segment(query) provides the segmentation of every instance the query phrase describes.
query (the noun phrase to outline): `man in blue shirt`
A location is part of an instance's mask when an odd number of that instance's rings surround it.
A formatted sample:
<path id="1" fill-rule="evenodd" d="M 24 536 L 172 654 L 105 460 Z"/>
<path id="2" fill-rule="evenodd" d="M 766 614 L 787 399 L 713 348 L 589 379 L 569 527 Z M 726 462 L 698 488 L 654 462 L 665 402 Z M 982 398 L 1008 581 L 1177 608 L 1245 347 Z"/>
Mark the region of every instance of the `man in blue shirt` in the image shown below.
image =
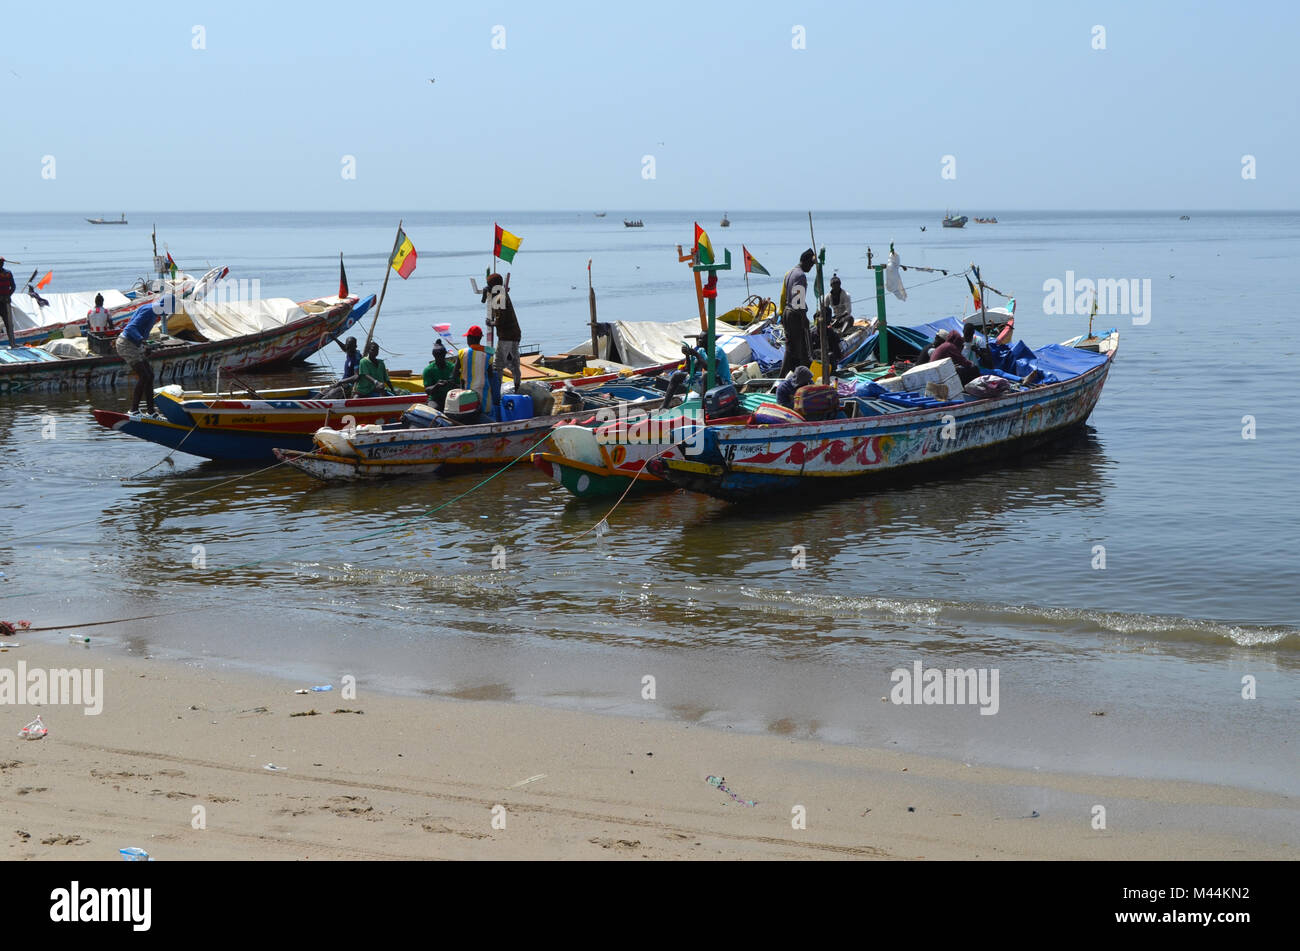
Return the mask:
<path id="1" fill-rule="evenodd" d="M 146 352 L 146 341 L 155 324 L 174 310 L 174 299 L 169 295 L 164 295 L 156 300 L 139 308 L 132 316 L 118 337 L 116 344 L 117 353 L 137 377 L 137 382 L 133 392 L 131 414 L 138 414 L 142 395 L 146 399 L 149 415 L 157 416 L 154 398 L 154 375 Z"/>

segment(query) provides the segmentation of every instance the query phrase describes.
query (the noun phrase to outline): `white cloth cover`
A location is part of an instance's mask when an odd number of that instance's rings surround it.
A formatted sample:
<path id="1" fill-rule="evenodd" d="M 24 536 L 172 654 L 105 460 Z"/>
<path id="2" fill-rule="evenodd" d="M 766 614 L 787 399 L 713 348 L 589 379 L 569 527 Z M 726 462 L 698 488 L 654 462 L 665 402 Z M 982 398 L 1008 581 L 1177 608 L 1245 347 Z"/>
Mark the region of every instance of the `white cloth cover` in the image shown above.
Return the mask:
<path id="1" fill-rule="evenodd" d="M 643 322 L 617 321 L 610 324 L 615 344 L 624 364 L 638 368 L 661 364 L 682 358 L 681 346 L 689 337 L 692 344 L 700 331 L 698 318 L 673 322 Z M 744 363 L 752 359 L 752 352 L 740 329 L 718 320 L 715 326 L 718 340 L 732 365 Z M 589 339 L 566 350 L 571 354 L 592 355 L 591 343 Z"/>
<path id="2" fill-rule="evenodd" d="M 15 331 L 24 331 L 68 323 L 84 321 L 89 311 L 95 307 L 94 300 L 96 293 L 104 294 L 104 307 L 109 310 L 129 306 L 131 301 L 118 290 L 109 290 L 72 293 L 42 294 L 42 298 L 49 302 L 49 306 L 43 308 L 29 295 L 24 287 L 16 291 L 10 302 Z"/>
<path id="3" fill-rule="evenodd" d="M 219 304 L 185 301 L 183 307 L 184 313 L 189 316 L 198 332 L 209 341 L 223 340 L 277 328 L 307 316 L 307 312 L 288 297 Z"/>

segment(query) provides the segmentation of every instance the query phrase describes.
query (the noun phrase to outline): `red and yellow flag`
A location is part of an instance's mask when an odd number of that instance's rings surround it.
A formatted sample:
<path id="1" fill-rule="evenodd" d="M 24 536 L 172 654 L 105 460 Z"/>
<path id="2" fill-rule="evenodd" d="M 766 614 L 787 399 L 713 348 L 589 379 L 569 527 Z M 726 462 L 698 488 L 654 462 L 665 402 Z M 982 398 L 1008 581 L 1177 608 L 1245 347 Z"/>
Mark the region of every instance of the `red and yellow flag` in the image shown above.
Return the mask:
<path id="1" fill-rule="evenodd" d="M 521 238 L 495 225 L 495 232 L 493 256 L 508 263 L 512 262 L 515 255 L 521 244 Z"/>
<path id="2" fill-rule="evenodd" d="M 754 273 L 764 275 L 769 275 L 769 273 L 748 251 L 746 247 L 742 245 L 742 249 L 744 261 L 744 274 Z"/>
<path id="3" fill-rule="evenodd" d="M 982 299 L 978 288 L 967 277 L 967 281 L 973 298 L 975 312 L 980 312 L 982 307 Z"/>
<path id="4" fill-rule="evenodd" d="M 712 265 L 715 261 L 715 255 L 707 233 L 696 222 L 694 226 L 695 238 L 696 264 L 701 265 Z"/>
<path id="5" fill-rule="evenodd" d="M 416 268 L 417 260 L 417 253 L 412 243 L 403 230 L 399 229 L 397 244 L 397 249 L 389 263 L 402 279 L 407 279 Z"/>

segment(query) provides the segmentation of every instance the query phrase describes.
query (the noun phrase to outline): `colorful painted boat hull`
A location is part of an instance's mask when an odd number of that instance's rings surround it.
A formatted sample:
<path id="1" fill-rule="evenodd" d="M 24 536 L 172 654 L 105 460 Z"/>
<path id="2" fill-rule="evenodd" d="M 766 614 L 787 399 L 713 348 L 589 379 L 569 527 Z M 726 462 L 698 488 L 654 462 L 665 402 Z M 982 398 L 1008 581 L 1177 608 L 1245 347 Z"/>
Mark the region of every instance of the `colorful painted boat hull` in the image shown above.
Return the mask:
<path id="1" fill-rule="evenodd" d="M 150 360 L 158 387 L 198 378 L 213 378 L 222 373 L 303 361 L 353 325 L 368 309 L 373 297 L 359 303 L 353 296 L 281 327 L 225 340 L 181 345 L 154 350 Z M 60 392 L 124 386 L 133 382 L 131 371 L 117 354 L 84 358 L 28 361 L 20 348 L 6 351 L 17 362 L 0 362 L 0 394 L 19 392 Z"/>
<path id="2" fill-rule="evenodd" d="M 1083 426 L 1100 396 L 1115 354 L 1112 348 L 1106 361 L 1071 379 L 1008 396 L 881 416 L 768 426 L 706 427 L 702 452 L 695 457 L 667 460 L 651 467 L 674 485 L 736 502 L 780 494 L 798 500 L 867 491 L 876 486 L 912 481 L 946 468 L 966 467 L 983 461 L 1014 458 L 1037 445 L 1054 441 Z"/>
<path id="3" fill-rule="evenodd" d="M 307 451 L 313 447 L 312 437 L 296 435 L 222 432 L 215 430 L 201 430 L 160 419 L 134 417 L 118 412 L 97 409 L 91 411 L 99 425 L 174 450 L 212 460 L 231 463 L 273 462 L 277 446 Z"/>

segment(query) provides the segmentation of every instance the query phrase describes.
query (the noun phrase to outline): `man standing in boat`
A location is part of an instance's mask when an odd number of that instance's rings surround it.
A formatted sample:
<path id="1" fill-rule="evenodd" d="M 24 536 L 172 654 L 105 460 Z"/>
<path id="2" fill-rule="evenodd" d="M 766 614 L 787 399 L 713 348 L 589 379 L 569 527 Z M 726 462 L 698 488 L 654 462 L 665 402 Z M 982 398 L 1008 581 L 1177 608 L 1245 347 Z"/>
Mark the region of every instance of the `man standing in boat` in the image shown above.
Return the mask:
<path id="1" fill-rule="evenodd" d="M 830 283 L 830 291 L 824 295 L 822 305 L 830 311 L 831 321 L 828 327 L 841 336 L 845 335 L 853 328 L 853 321 L 851 299 L 850 295 L 842 289 L 841 280 L 837 274 L 832 276 Z"/>
<path id="2" fill-rule="evenodd" d="M 798 265 L 786 273 L 781 292 L 779 306 L 785 338 L 785 351 L 780 373 L 784 377 L 799 366 L 809 366 L 811 362 L 811 343 L 808 319 L 808 287 L 807 274 L 816 264 L 816 253 L 810 248 L 802 254 Z"/>
<path id="3" fill-rule="evenodd" d="M 175 310 L 175 301 L 171 294 L 165 294 L 156 300 L 137 309 L 117 338 L 115 347 L 118 354 L 137 377 L 137 382 L 133 392 L 131 414 L 138 414 L 142 396 L 146 401 L 149 415 L 156 416 L 154 389 L 154 376 L 147 352 L 147 340 L 156 323 Z"/>
<path id="4" fill-rule="evenodd" d="M 344 342 L 334 341 L 344 352 L 345 358 L 340 385 L 347 387 L 352 385 L 358 372 L 361 358 L 356 338 L 351 336 Z"/>
<path id="5" fill-rule="evenodd" d="M 511 370 L 515 392 L 519 391 L 521 384 L 520 348 L 521 331 L 513 305 L 501 274 L 493 273 L 487 279 L 482 299 L 487 305 L 487 323 L 495 329 L 497 345 L 495 353 L 494 368 L 503 382 L 506 367 Z"/>
<path id="6" fill-rule="evenodd" d="M 4 326 L 10 347 L 17 346 L 13 330 L 13 323 L 10 308 L 11 299 L 16 287 L 15 281 L 12 273 L 4 267 L 5 259 L 0 256 L 0 319 L 3 319 Z"/>
<path id="7" fill-rule="evenodd" d="M 457 370 L 465 388 L 476 392 L 479 397 L 481 414 L 494 418 L 495 397 L 491 368 L 494 355 L 493 348 L 482 345 L 483 329 L 477 325 L 472 325 L 465 334 L 467 346 L 459 351 L 457 359 Z"/>

